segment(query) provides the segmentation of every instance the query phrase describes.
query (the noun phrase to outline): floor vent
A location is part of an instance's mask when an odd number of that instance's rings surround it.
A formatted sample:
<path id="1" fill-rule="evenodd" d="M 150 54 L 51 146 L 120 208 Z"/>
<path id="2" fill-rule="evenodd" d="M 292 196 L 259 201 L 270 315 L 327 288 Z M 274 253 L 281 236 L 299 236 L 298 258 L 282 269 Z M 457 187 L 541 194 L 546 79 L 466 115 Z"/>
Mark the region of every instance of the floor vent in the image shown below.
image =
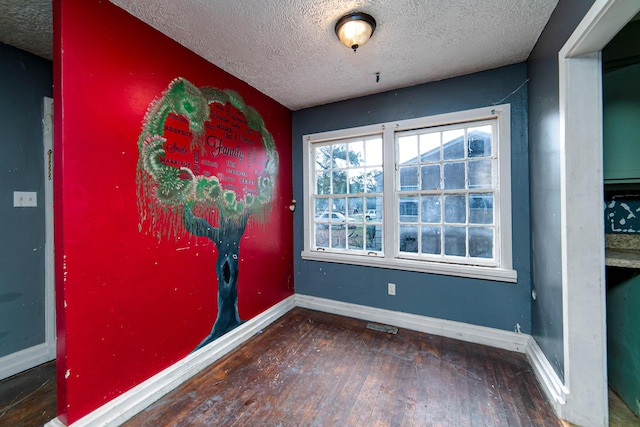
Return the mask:
<path id="1" fill-rule="evenodd" d="M 367 324 L 367 328 L 370 329 L 387 333 L 392 334 L 397 334 L 398 330 L 398 328 L 393 326 L 375 323 L 370 322 L 368 323 Z"/>

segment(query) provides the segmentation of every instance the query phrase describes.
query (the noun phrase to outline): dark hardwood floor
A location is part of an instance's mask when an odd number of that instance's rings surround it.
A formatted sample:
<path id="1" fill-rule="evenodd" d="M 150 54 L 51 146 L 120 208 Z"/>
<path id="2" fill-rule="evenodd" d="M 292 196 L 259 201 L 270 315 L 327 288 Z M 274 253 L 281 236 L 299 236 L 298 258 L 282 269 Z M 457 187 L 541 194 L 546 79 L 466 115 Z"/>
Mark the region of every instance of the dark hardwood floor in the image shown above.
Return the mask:
<path id="1" fill-rule="evenodd" d="M 50 362 L 0 381 L 0 426 L 14 427 L 41 426 L 57 416 L 56 396 L 55 362 Z"/>
<path id="2" fill-rule="evenodd" d="M 249 342 L 161 399 L 127 422 L 126 426 L 371 426 L 562 426 L 543 395 L 525 358 L 521 354 L 402 329 L 395 335 L 369 329 L 364 321 L 298 308 L 282 317 Z"/>
<path id="3" fill-rule="evenodd" d="M 361 426 L 374 425 L 409 426 L 560 426 L 543 396 L 523 355 L 401 329 L 396 336 L 366 329 L 367 322 L 296 308 L 248 343 L 154 404 L 126 424 L 130 426 L 203 425 Z M 41 426 L 56 416 L 55 361 L 0 381 L 0 426 Z M 615 394 L 610 392 L 610 426 L 640 426 L 640 421 Z"/>

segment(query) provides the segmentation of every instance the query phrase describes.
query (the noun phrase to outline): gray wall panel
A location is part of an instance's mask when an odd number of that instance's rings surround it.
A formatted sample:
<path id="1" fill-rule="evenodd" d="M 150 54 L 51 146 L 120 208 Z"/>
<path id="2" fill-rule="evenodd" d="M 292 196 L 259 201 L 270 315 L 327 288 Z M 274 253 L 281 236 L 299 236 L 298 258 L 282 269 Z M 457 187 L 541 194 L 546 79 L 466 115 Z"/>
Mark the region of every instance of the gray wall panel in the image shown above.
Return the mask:
<path id="1" fill-rule="evenodd" d="M 0 357 L 45 342 L 44 271 L 44 257 L 45 235 L 43 139 L 42 126 L 44 96 L 52 97 L 52 62 L 6 45 L 0 43 L 0 273 Z M 17 191 L 37 191 L 38 206 L 34 208 L 13 208 L 13 192 Z"/>
<path id="2" fill-rule="evenodd" d="M 529 88 L 529 155 L 530 165 L 532 282 L 538 298 L 532 304 L 532 334 L 560 377 L 564 376 L 562 285 L 560 191 L 560 150 L 558 64 L 558 53 L 594 1 L 570 0 L 561 0 L 555 10 L 528 60 Z"/>

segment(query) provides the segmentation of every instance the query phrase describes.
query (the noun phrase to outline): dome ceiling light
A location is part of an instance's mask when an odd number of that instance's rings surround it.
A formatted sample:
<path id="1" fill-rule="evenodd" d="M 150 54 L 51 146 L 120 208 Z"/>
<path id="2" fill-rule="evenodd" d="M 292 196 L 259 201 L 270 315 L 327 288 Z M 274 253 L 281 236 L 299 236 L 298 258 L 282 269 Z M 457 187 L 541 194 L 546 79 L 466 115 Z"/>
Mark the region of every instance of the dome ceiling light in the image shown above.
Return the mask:
<path id="1" fill-rule="evenodd" d="M 354 50 L 354 52 L 368 41 L 375 31 L 376 25 L 376 21 L 371 15 L 361 12 L 353 12 L 342 17 L 338 20 L 335 26 L 335 32 L 342 44 Z"/>

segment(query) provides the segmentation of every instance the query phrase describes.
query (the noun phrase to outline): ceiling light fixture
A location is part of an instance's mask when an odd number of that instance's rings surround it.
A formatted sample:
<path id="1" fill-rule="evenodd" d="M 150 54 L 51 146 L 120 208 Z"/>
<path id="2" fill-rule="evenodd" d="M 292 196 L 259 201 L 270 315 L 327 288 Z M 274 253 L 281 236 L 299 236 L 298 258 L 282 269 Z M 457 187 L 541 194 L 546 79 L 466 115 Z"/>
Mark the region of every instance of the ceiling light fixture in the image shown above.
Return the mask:
<path id="1" fill-rule="evenodd" d="M 342 17 L 338 20 L 335 26 L 335 32 L 342 44 L 354 50 L 354 52 L 368 41 L 375 31 L 376 25 L 376 21 L 371 15 L 361 12 L 353 12 Z"/>

